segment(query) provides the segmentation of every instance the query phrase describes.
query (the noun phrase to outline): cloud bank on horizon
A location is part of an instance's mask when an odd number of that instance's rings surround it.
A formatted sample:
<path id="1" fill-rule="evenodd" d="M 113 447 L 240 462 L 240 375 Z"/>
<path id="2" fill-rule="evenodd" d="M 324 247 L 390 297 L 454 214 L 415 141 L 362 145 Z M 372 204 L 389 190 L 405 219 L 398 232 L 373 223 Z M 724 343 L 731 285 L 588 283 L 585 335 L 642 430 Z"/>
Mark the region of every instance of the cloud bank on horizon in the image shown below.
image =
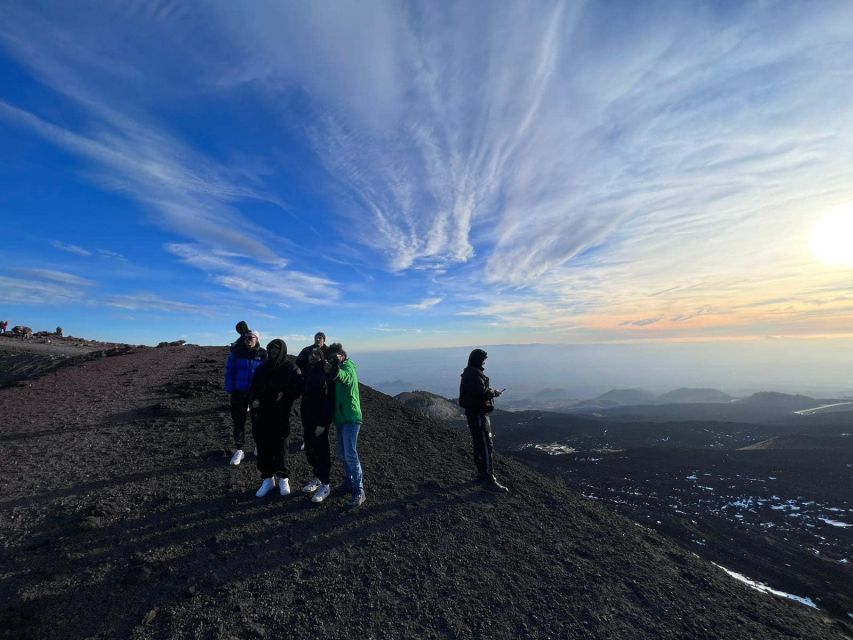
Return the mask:
<path id="1" fill-rule="evenodd" d="M 0 279 L 1 314 L 65 319 L 63 326 L 137 334 L 140 341 L 171 337 L 176 327 L 197 341 L 221 342 L 232 322 L 245 317 L 268 333 L 310 335 L 316 328 L 370 346 L 491 343 L 849 336 L 853 310 L 849 265 L 823 265 L 810 251 L 810 233 L 828 210 L 853 200 L 853 9 L 848 2 L 679 3 L 572 3 L 470 2 L 439 5 L 419 2 L 253 3 L 250 10 L 224 1 L 191 6 L 165 0 L 127 4 L 7 3 L 0 5 L 0 190 L 8 231 L 0 245 L 5 270 Z"/>

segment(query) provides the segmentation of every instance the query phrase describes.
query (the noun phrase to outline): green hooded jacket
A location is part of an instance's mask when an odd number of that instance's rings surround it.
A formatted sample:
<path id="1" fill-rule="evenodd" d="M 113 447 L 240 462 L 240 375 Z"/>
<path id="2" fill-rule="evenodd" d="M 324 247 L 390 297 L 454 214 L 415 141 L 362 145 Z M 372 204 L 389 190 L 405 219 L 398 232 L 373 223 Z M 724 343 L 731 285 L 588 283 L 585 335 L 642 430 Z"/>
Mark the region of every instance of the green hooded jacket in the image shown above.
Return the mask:
<path id="1" fill-rule="evenodd" d="M 334 422 L 336 426 L 349 423 L 363 423 L 355 362 L 348 359 L 341 364 L 335 383 L 335 399 Z"/>

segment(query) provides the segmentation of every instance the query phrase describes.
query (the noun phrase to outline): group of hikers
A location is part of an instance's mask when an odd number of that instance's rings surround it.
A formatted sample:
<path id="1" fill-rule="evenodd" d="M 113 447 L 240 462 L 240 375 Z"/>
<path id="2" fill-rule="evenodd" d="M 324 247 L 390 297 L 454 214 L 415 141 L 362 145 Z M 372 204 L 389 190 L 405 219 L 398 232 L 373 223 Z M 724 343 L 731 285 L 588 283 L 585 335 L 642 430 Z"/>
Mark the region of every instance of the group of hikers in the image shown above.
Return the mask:
<path id="1" fill-rule="evenodd" d="M 231 344 L 225 371 L 225 391 L 230 394 L 230 411 L 233 423 L 234 452 L 230 460 L 230 465 L 239 465 L 245 457 L 245 427 L 248 415 L 251 422 L 258 468 L 262 480 L 255 496 L 264 497 L 277 486 L 281 496 L 291 494 L 287 456 L 291 409 L 296 400 L 301 398 L 300 413 L 304 436 L 304 450 L 314 476 L 302 489 L 314 503 L 322 502 L 332 493 L 330 478 L 332 464 L 329 439 L 331 425 L 336 428 L 337 456 L 343 466 L 343 480 L 337 491 L 350 493 L 349 507 L 356 508 L 366 501 L 362 468 L 358 453 L 358 436 L 363 422 L 356 367 L 340 343 L 326 344 L 326 335 L 321 331 L 315 334 L 313 343 L 301 350 L 294 363 L 287 359 L 287 344 L 281 339 L 270 340 L 265 349 L 260 346 L 260 334 L 250 329 L 245 321 L 240 321 L 235 328 L 240 337 Z M 470 355 L 460 383 L 459 403 L 464 408 L 472 440 L 473 455 L 479 482 L 492 491 L 507 492 L 507 488 L 497 481 L 492 464 L 493 446 L 489 414 L 494 408 L 494 401 L 502 392 L 491 388 L 483 370 L 488 353 L 476 348 Z"/>

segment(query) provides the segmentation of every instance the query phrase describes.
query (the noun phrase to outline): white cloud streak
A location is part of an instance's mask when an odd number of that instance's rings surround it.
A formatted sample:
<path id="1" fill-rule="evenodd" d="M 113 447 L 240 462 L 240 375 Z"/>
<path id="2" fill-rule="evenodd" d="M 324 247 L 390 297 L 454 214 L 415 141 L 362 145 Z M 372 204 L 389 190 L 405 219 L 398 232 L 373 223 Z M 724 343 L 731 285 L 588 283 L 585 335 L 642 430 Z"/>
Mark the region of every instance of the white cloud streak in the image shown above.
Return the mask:
<path id="1" fill-rule="evenodd" d="M 425 310 L 434 307 L 440 303 L 441 303 L 442 299 L 441 297 L 433 297 L 424 299 L 419 303 L 407 305 L 407 308 L 417 310 Z"/>
<path id="2" fill-rule="evenodd" d="M 55 240 L 50 243 L 53 247 L 62 251 L 85 257 L 91 256 L 92 252 L 77 245 L 68 244 Z"/>
<path id="3" fill-rule="evenodd" d="M 31 268 L 16 268 L 14 271 L 33 280 L 45 280 L 50 282 L 69 285 L 77 287 L 90 287 L 96 284 L 94 281 L 87 279 L 65 272 L 47 269 Z"/>
<path id="4" fill-rule="evenodd" d="M 264 190 L 260 172 L 240 172 L 187 146 L 155 124 L 158 118 L 124 113 L 103 96 L 104 86 L 140 84 L 160 99 L 181 99 L 185 90 L 227 97 L 233 92 L 267 103 L 280 119 L 272 133 L 308 144 L 335 183 L 326 190 L 339 196 L 330 221 L 396 273 L 434 273 L 445 304 L 466 302 L 462 317 L 495 320 L 502 326 L 568 330 L 592 323 L 632 331 L 737 317 L 746 323 L 748 303 L 763 300 L 751 313 L 778 314 L 787 306 L 827 308 L 824 292 L 849 281 L 849 272 L 817 268 L 805 245 L 809 230 L 823 210 L 853 197 L 853 10 L 848 2 L 826 2 L 814 7 L 782 2 L 735 5 L 542 2 L 534 12 L 523 2 L 405 3 L 390 1 L 338 4 L 257 2 L 250 13 L 229 2 L 214 3 L 201 10 L 164 4 L 64 17 L 67 24 L 37 17 L 23 5 L 12 10 L 0 39 L 48 84 L 75 100 L 94 122 L 79 133 L 8 103 L 0 103 L 0 114 L 92 163 L 101 185 L 129 194 L 194 243 L 170 245 L 169 251 L 231 291 L 260 289 L 287 300 L 319 301 L 338 287 L 326 277 L 286 271 L 286 261 L 255 233 L 237 231 L 252 225 L 236 207 L 244 200 L 279 202 Z M 97 23 L 116 25 L 97 50 Z M 122 47 L 122 38 L 159 46 Z"/>
<path id="5" fill-rule="evenodd" d="M 212 252 L 199 245 L 179 244 L 170 244 L 165 247 L 167 251 L 178 257 L 181 261 L 206 273 L 218 284 L 253 299 L 276 303 L 289 303 L 332 304 L 339 298 L 340 294 L 337 284 L 325 278 L 285 268 L 287 263 L 282 261 L 277 265 L 254 266 L 232 254 Z"/>

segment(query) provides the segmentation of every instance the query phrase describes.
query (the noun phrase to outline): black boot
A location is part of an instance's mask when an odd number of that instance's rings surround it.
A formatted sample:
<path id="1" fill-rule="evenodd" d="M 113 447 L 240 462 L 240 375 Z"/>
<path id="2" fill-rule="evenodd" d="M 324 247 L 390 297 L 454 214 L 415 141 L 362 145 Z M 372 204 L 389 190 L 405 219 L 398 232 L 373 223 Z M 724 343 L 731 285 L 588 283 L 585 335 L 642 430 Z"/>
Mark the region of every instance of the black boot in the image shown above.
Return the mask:
<path id="1" fill-rule="evenodd" d="M 509 489 L 505 486 L 500 483 L 494 476 L 490 476 L 485 482 L 485 488 L 491 491 L 501 493 L 508 493 Z"/>

